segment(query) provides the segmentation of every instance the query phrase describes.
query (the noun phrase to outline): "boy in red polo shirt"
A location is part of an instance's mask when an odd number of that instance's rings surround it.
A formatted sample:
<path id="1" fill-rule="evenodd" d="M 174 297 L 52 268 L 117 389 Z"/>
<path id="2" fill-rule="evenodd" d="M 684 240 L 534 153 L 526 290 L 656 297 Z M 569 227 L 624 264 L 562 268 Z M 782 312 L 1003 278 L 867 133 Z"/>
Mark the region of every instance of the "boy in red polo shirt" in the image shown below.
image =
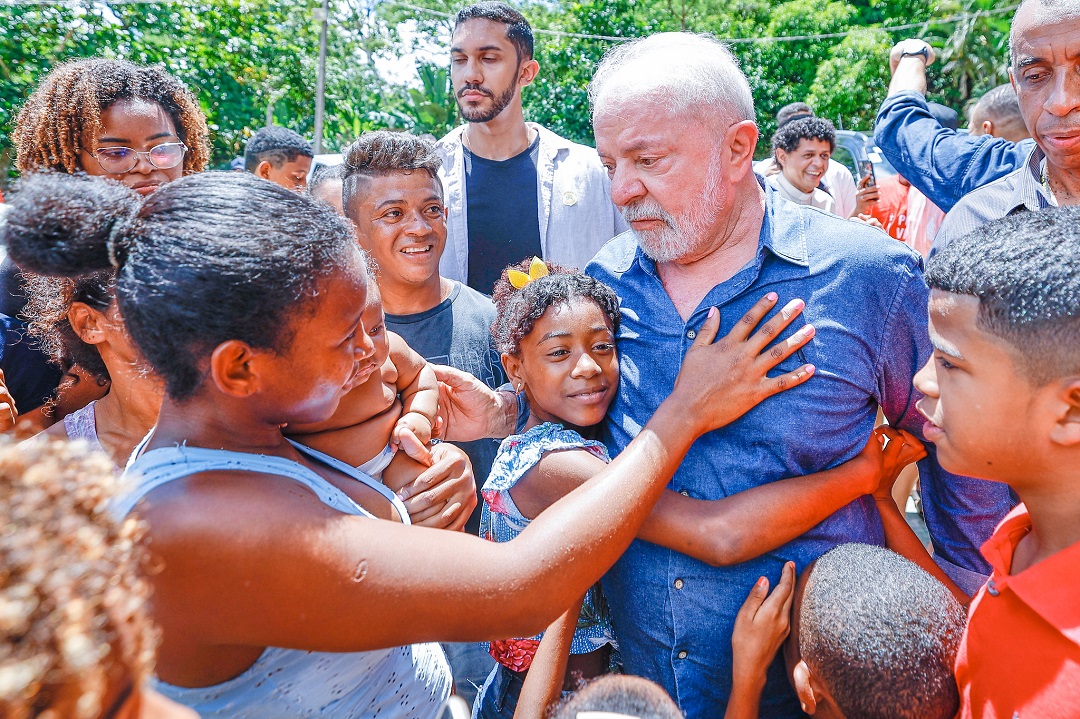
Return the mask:
<path id="1" fill-rule="evenodd" d="M 913 381 L 924 396 L 916 406 L 927 419 L 924 437 L 935 444 L 940 465 L 951 472 L 1007 483 L 1023 502 L 1008 515 L 982 549 L 994 572 L 971 603 L 968 626 L 955 664 L 963 719 L 1019 719 L 1080 717 L 1080 243 L 1080 207 L 1063 207 L 1023 213 L 991 223 L 943 248 L 930 263 L 925 277 L 931 288 L 929 308 L 933 356 Z"/>

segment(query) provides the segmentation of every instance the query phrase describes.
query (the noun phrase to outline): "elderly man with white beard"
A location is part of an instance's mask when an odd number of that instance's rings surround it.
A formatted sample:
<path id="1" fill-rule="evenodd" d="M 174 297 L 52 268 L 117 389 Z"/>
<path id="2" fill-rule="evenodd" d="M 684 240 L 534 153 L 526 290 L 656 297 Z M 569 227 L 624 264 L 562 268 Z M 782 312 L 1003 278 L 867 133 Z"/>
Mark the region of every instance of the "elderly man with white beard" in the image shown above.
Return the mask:
<path id="1" fill-rule="evenodd" d="M 802 297 L 807 307 L 781 338 L 809 323 L 817 330 L 813 340 L 778 370 L 810 362 L 818 369 L 809 381 L 761 403 L 741 419 L 696 441 L 669 487 L 696 499 L 718 499 L 778 479 L 821 471 L 854 457 L 865 444 L 880 406 L 891 425 L 922 434 L 911 379 L 932 352 L 927 330 L 927 291 L 919 255 L 875 229 L 786 201 L 751 171 L 758 134 L 749 84 L 726 48 L 710 37 L 672 32 L 617 46 L 601 62 L 590 88 L 597 149 L 611 179 L 611 196 L 632 228 L 602 249 L 585 271 L 613 287 L 622 301 L 622 320 L 617 339 L 622 381 L 605 425 L 605 441 L 613 455 L 626 447 L 672 388 L 682 360 L 712 306 L 720 309 L 723 334 L 767 291 L 779 294 L 779 304 Z M 829 548 L 845 542 L 883 543 L 882 527 L 871 497 L 849 504 L 800 538 L 753 560 L 727 567 L 714 567 L 679 552 L 637 539 L 603 581 L 626 671 L 655 680 L 667 689 L 690 719 L 723 716 L 731 685 L 731 636 L 736 613 L 759 576 L 778 582 L 784 561 L 794 560 L 799 570 Z M 977 589 L 988 569 L 978 550 L 1010 506 L 1008 491 L 994 483 L 949 475 L 939 468 L 931 452 L 921 465 L 924 508 L 939 563 L 970 592 Z M 761 715 L 792 718 L 802 714 L 778 662 L 768 674 Z"/>
<path id="2" fill-rule="evenodd" d="M 775 292 L 778 307 L 805 299 L 805 310 L 778 337 L 779 343 L 812 324 L 814 339 L 776 368 L 781 373 L 811 363 L 817 368 L 810 380 L 764 401 L 737 421 L 697 439 L 668 488 L 696 500 L 717 500 L 785 478 L 813 474 L 850 460 L 865 446 L 880 407 L 892 425 L 922 435 L 912 378 L 932 353 L 927 327 L 928 291 L 919 255 L 879 231 L 784 199 L 751 170 L 758 133 L 750 87 L 727 49 L 711 37 L 669 32 L 621 45 L 604 56 L 590 87 L 597 150 L 611 178 L 611 196 L 632 229 L 606 244 L 585 271 L 610 285 L 620 297 L 622 317 L 616 340 L 622 379 L 600 433 L 612 456 L 624 449 L 671 391 L 684 356 L 712 308 L 719 308 L 723 334 L 762 296 Z M 602 581 L 626 671 L 659 682 L 690 719 L 718 719 L 724 715 L 732 684 L 732 633 L 736 614 L 759 576 L 776 584 L 787 560 L 800 569 L 834 546 L 848 542 L 883 544 L 883 529 L 873 499 L 863 495 L 794 540 L 755 558 L 726 566 L 698 551 L 717 539 L 703 536 L 680 551 L 637 539 Z M 928 445 L 929 457 L 921 463 L 923 507 L 939 565 L 970 594 L 979 588 L 990 569 L 977 550 L 1012 505 L 1004 485 L 945 473 Z M 514 427 L 514 395 L 494 393 L 466 375 L 437 370 L 447 386 L 448 437 L 506 436 Z M 778 660 L 765 677 L 761 716 L 800 717 L 800 707 Z M 772 526 L 793 507 L 760 502 L 758 527 Z M 649 520 L 669 521 L 660 502 Z"/>

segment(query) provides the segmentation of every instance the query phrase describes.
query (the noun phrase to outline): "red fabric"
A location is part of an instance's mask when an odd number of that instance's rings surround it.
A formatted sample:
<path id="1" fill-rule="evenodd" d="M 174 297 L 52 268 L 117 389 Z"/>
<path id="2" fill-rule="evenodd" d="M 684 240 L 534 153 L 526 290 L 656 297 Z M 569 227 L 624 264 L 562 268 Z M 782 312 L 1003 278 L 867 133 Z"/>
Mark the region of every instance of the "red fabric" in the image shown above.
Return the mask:
<path id="1" fill-rule="evenodd" d="M 893 238 L 901 241 L 905 240 L 906 234 L 908 207 L 908 191 L 910 186 L 900 182 L 898 176 L 889 176 L 878 181 L 879 201 L 870 207 L 870 214 L 880 222 L 886 232 Z"/>
<path id="2" fill-rule="evenodd" d="M 1022 504 L 1005 518 L 992 537 L 982 546 L 982 552 L 994 570 L 987 584 L 978 592 L 970 608 L 969 621 L 955 664 L 961 699 L 960 719 L 1066 719 L 1080 716 L 1080 543 L 1075 544 L 1014 575 L 1010 575 L 1013 554 L 1019 542 L 1031 531 L 1031 520 Z"/>
<path id="3" fill-rule="evenodd" d="M 490 642 L 489 653 L 498 663 L 512 670 L 520 672 L 527 671 L 530 667 L 536 651 L 539 645 L 539 641 L 531 639 L 509 639 Z"/>

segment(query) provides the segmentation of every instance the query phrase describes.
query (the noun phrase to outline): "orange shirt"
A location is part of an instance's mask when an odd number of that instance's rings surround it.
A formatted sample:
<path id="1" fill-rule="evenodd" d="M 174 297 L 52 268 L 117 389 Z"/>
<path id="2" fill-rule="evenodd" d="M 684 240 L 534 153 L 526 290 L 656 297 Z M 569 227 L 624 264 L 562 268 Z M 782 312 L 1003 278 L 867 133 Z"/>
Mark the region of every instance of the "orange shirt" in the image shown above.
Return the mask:
<path id="1" fill-rule="evenodd" d="M 1003 520 L 994 534 L 980 549 L 994 570 L 986 585 L 979 591 L 970 607 L 969 622 L 956 660 L 956 673 L 961 699 L 960 719 L 1067 719 L 1080 716 L 1080 542 L 1014 575 L 1009 574 L 1016 546 L 1031 529 L 1031 520 L 1022 503 Z"/>

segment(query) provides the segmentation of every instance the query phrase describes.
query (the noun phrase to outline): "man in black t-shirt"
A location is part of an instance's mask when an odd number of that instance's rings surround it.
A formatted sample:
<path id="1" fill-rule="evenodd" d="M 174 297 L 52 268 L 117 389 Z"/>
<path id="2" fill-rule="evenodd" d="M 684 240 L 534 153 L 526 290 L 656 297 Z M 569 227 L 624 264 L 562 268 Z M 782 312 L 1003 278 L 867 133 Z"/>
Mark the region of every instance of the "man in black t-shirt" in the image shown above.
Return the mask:
<path id="1" fill-rule="evenodd" d="M 460 112 L 467 124 L 450 132 L 437 144 L 443 159 L 442 176 L 448 213 L 448 240 L 439 270 L 444 277 L 459 280 L 484 293 L 489 293 L 505 267 L 535 256 L 563 265 L 583 268 L 604 243 L 627 228 L 610 200 L 608 177 L 594 149 L 571 142 L 534 123 L 525 123 L 521 91 L 535 80 L 540 67 L 533 57 L 533 35 L 528 22 L 519 12 L 502 2 L 481 2 L 462 9 L 456 17 L 451 50 L 451 77 Z"/>

